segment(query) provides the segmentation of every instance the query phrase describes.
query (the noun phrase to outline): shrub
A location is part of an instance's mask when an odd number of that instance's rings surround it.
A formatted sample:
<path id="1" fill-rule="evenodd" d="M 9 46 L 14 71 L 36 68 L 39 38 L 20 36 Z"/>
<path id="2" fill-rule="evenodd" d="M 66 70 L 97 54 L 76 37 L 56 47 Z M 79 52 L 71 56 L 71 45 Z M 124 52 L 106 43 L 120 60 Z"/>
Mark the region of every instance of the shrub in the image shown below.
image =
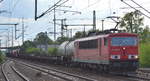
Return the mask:
<path id="1" fill-rule="evenodd" d="M 57 55 L 57 48 L 48 48 L 48 54 L 52 56 L 53 56 Z"/>
<path id="2" fill-rule="evenodd" d="M 150 67 L 150 44 L 148 43 L 141 43 L 140 46 L 140 66 L 143 67 Z"/>
<path id="3" fill-rule="evenodd" d="M 41 52 L 39 48 L 35 48 L 31 47 L 33 48 L 27 48 L 26 51 L 27 54 L 40 54 Z"/>
<path id="4" fill-rule="evenodd" d="M 0 63 L 2 63 L 5 59 L 5 55 L 0 51 Z"/>

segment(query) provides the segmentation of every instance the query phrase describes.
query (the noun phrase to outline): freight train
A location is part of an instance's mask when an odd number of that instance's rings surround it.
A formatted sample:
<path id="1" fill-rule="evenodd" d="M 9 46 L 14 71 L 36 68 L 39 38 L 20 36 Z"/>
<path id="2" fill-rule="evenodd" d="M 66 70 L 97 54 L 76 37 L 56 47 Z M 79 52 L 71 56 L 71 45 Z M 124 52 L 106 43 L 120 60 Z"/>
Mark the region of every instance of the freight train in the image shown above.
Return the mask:
<path id="1" fill-rule="evenodd" d="M 110 34 L 100 35 L 89 37 L 81 38 L 70 42 L 68 41 L 60 45 L 58 53 L 62 56 L 69 59 L 66 59 L 80 64 L 83 66 L 93 67 L 108 71 L 109 70 L 135 70 L 137 69 L 139 64 L 138 61 L 138 37 L 136 34 L 126 33 L 112 33 Z"/>
<path id="2" fill-rule="evenodd" d="M 47 57 L 40 57 L 30 56 L 32 59 L 34 58 L 42 60 L 48 59 L 52 62 L 57 62 L 69 65 L 77 65 L 83 67 L 96 68 L 97 70 L 104 71 L 134 71 L 138 68 L 139 64 L 139 60 L 138 55 L 139 57 L 138 46 L 138 35 L 131 33 L 106 33 L 108 34 L 103 34 L 92 36 L 81 38 L 77 39 L 73 41 L 66 41 L 59 46 L 57 56 Z M 29 55 L 28 57 L 26 58 L 29 58 Z"/>

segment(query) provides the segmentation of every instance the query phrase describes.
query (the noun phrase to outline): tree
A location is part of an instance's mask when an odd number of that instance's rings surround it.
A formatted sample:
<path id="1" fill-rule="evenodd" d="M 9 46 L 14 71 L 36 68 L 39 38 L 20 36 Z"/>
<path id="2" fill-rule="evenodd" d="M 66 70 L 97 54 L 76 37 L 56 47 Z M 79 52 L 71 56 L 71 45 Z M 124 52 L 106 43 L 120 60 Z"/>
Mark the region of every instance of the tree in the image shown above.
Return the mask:
<path id="1" fill-rule="evenodd" d="M 150 30 L 149 26 L 146 26 L 140 34 L 140 39 L 141 37 L 143 43 L 144 42 L 150 41 Z"/>
<path id="2" fill-rule="evenodd" d="M 64 41 L 68 41 L 70 39 L 67 37 L 58 37 L 56 41 L 60 44 L 64 42 Z"/>
<path id="3" fill-rule="evenodd" d="M 94 34 L 94 35 L 99 32 L 99 30 L 95 30 L 91 29 L 85 32 L 86 31 L 78 31 L 78 32 L 74 34 L 76 35 L 72 38 L 75 39 L 84 37 L 89 36 L 92 34 Z"/>
<path id="4" fill-rule="evenodd" d="M 1 63 L 5 60 L 5 56 L 1 50 L 0 52 L 0 63 Z"/>
<path id="5" fill-rule="evenodd" d="M 48 54 L 52 56 L 58 55 L 57 54 L 57 50 L 59 49 L 55 48 L 48 48 Z"/>
<path id="6" fill-rule="evenodd" d="M 40 44 L 52 44 L 54 42 L 47 36 L 47 32 L 41 32 L 37 34 L 35 39 L 34 40 L 35 44 L 39 45 Z"/>
<path id="7" fill-rule="evenodd" d="M 149 60 L 150 56 L 150 52 L 149 47 L 150 49 L 150 44 L 148 43 L 141 43 L 140 46 L 140 56 L 139 54 L 140 57 L 139 62 L 140 60 L 140 65 L 143 67 L 150 67 L 150 58 Z"/>
<path id="8" fill-rule="evenodd" d="M 25 41 L 21 47 L 22 54 L 23 53 L 25 53 L 28 48 L 36 47 L 34 43 L 34 42 L 28 40 L 26 41 Z"/>
<path id="9" fill-rule="evenodd" d="M 29 47 L 31 48 L 27 48 L 26 51 L 27 54 L 33 54 L 38 55 L 42 52 L 41 51 L 39 48 Z"/>
<path id="10" fill-rule="evenodd" d="M 87 31 L 80 31 L 76 32 L 74 37 L 73 38 L 75 39 L 85 37 L 90 33 L 94 32 L 96 32 L 92 30 L 94 29 L 90 29 L 90 30 L 86 32 Z"/>
<path id="11" fill-rule="evenodd" d="M 80 38 L 84 36 L 86 34 L 84 32 L 78 31 L 78 32 L 74 34 L 76 35 L 72 38 L 76 38 L 74 39 L 79 38 Z"/>
<path id="12" fill-rule="evenodd" d="M 33 42 L 29 40 L 28 40 L 24 42 L 22 46 L 23 48 L 34 47 L 35 47 L 35 46 L 34 42 Z"/>
<path id="13" fill-rule="evenodd" d="M 121 20 L 120 26 L 121 28 L 125 28 L 127 32 L 136 33 L 138 33 L 142 30 L 141 26 L 143 25 L 144 16 L 143 18 L 142 16 L 138 10 L 136 10 L 136 11 L 125 14 L 125 15 Z"/>

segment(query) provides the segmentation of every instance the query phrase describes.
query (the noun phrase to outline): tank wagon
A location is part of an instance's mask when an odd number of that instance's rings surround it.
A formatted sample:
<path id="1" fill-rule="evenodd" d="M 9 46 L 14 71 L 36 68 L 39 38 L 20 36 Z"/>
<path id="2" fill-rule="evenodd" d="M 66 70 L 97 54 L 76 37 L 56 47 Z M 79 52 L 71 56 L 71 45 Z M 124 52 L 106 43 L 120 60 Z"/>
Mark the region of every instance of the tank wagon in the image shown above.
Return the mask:
<path id="1" fill-rule="evenodd" d="M 63 58 L 61 59 L 65 59 L 66 63 L 78 64 L 79 65 L 82 67 L 89 67 L 96 68 L 100 70 L 106 71 L 111 70 L 122 70 L 133 71 L 137 69 L 139 64 L 138 61 L 138 37 L 136 34 L 126 33 L 109 33 L 111 34 L 99 35 L 89 37 L 81 38 L 70 42 L 68 41 L 62 43 L 58 49 L 58 55 L 59 55 Z"/>

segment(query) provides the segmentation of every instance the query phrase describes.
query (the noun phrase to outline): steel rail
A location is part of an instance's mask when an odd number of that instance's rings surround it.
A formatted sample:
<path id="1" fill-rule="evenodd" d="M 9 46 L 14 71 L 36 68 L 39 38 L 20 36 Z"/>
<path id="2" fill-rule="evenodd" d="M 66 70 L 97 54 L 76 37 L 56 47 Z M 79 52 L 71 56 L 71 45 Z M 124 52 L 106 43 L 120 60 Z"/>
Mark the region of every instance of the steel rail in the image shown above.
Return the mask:
<path id="1" fill-rule="evenodd" d="M 77 77 L 77 78 L 83 79 L 87 81 L 98 81 L 87 77 L 84 77 L 84 76 L 79 76 L 79 75 L 71 74 L 71 73 L 63 72 L 64 71 L 56 70 L 56 69 L 48 68 L 48 67 L 40 66 L 41 68 L 44 68 L 44 69 L 51 70 L 51 71 L 54 71 L 59 73 L 66 74 L 66 75 L 73 76 L 73 77 Z M 38 66 L 34 64 L 34 66 Z M 39 66 L 39 65 L 38 65 Z"/>
<path id="2" fill-rule="evenodd" d="M 21 78 L 25 81 L 30 81 L 30 80 L 18 71 L 15 69 L 15 67 L 9 65 L 9 66 L 19 77 L 20 75 L 20 79 Z M 6 64 L 10 62 L 11 61 L 9 61 L 5 62 L 3 65 L 2 63 L 1 69 L 4 76 L 6 80 L 7 81 L 11 81 L 8 77 L 8 76 L 5 71 L 4 68 Z"/>
<path id="3" fill-rule="evenodd" d="M 54 73 L 50 73 L 49 70 L 46 70 L 47 69 L 40 68 L 32 65 L 28 65 L 29 64 L 21 63 L 22 64 L 33 69 L 35 69 L 37 70 L 51 75 L 62 79 L 67 81 L 73 81 L 70 79 L 62 76 L 60 76 Z M 20 62 L 19 62 L 20 63 Z"/>
<path id="4" fill-rule="evenodd" d="M 17 70 L 14 68 L 16 67 L 10 66 L 14 72 L 18 75 L 23 79 L 26 81 L 31 81 L 29 79 Z"/>
<path id="5" fill-rule="evenodd" d="M 60 76 L 56 74 L 52 73 L 49 72 L 52 71 L 59 73 L 64 74 L 68 76 L 74 77 L 75 78 L 82 79 L 88 81 L 97 81 L 97 80 L 86 77 L 81 76 L 69 73 L 61 71 L 59 71 L 55 69 L 45 67 L 33 64 L 31 65 L 32 64 L 27 64 L 23 62 L 18 62 L 20 63 L 31 68 L 33 68 L 37 70 L 39 70 L 46 73 L 50 74 L 54 76 L 56 76 L 60 78 L 64 79 L 68 81 L 74 81 L 71 79 L 66 77 Z M 14 59 L 14 61 L 15 61 L 15 60 Z"/>
<path id="6" fill-rule="evenodd" d="M 7 80 L 5 81 L 10 81 L 7 75 L 4 70 L 4 67 L 6 63 L 3 63 L 1 67 L 2 73 L 3 74 L 5 79 Z"/>
<path id="7" fill-rule="evenodd" d="M 133 78 L 138 79 L 149 81 L 150 81 L 150 78 L 148 78 L 137 76 L 137 73 L 135 72 L 128 72 L 130 73 L 127 72 L 123 73 L 125 72 L 120 73 L 116 73 L 112 72 L 109 74 L 120 76 Z"/>

